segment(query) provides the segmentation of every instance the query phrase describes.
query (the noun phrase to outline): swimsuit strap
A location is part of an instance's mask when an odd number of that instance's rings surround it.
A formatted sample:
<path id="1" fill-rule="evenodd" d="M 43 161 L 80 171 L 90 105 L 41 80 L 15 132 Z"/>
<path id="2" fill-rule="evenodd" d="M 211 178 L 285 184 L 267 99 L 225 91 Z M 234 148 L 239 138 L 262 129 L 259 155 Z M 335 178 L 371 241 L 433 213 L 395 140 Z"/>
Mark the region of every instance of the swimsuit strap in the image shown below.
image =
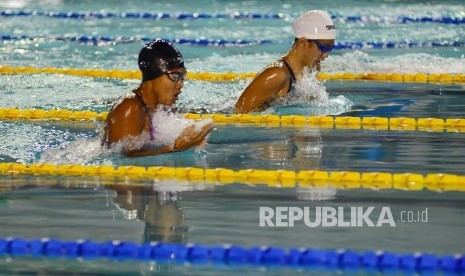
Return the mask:
<path id="1" fill-rule="evenodd" d="M 146 104 L 144 102 L 139 94 L 135 93 L 136 96 L 138 100 L 139 100 L 143 107 L 145 111 L 149 116 L 150 126 L 150 140 L 154 140 L 154 137 L 155 129 L 153 128 L 152 119 L 150 115 L 150 111 Z"/>
<path id="2" fill-rule="evenodd" d="M 287 62 L 283 59 L 281 59 L 281 60 L 288 70 L 288 71 L 290 75 L 290 82 L 289 86 L 288 91 L 290 91 L 293 84 L 294 83 L 296 82 L 296 78 L 291 68 Z"/>

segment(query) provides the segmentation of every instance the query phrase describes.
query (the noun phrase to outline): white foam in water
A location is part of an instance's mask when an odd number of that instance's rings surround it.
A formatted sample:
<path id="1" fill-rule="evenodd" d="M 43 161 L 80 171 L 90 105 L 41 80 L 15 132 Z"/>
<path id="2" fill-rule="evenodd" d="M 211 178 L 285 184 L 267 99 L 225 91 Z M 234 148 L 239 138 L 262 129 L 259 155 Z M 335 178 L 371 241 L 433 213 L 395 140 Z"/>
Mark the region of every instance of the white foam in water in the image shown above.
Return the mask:
<path id="1" fill-rule="evenodd" d="M 152 124 L 155 130 L 153 145 L 160 146 L 169 145 L 172 149 L 176 140 L 185 128 L 191 126 L 194 122 L 193 120 L 189 120 L 178 114 L 173 113 L 169 108 L 162 106 L 158 106 L 156 112 L 152 116 Z"/>
<path id="2" fill-rule="evenodd" d="M 80 138 L 69 144 L 65 144 L 57 148 L 54 148 L 43 151 L 37 163 L 42 164 L 44 163 L 49 164 L 84 164 L 90 162 L 103 153 L 102 145 L 101 147 L 100 142 L 100 138 L 88 139 L 84 138 Z"/>
<path id="3" fill-rule="evenodd" d="M 296 105 L 301 106 L 310 107 L 312 115 L 313 114 L 323 115 L 330 114 L 336 115 L 351 110 L 353 103 L 345 97 L 341 95 L 331 98 L 327 92 L 323 82 L 317 79 L 317 71 L 312 71 L 308 68 L 304 68 L 302 79 L 297 82 L 293 91 L 277 101 L 275 106 L 265 111 L 264 113 L 275 113 L 278 106 L 291 106 Z"/>
<path id="4" fill-rule="evenodd" d="M 295 98 L 301 101 L 309 101 L 309 102 L 313 101 L 319 103 L 326 103 L 329 101 L 329 97 L 325 87 L 323 83 L 317 79 L 317 71 L 312 72 L 306 67 L 303 72 L 303 78 L 296 83 L 295 88 L 295 93 L 290 93 L 290 99 Z"/>
<path id="5" fill-rule="evenodd" d="M 73 142 L 64 144 L 56 148 L 46 150 L 42 153 L 38 163 L 61 164 L 71 164 L 76 163 L 81 164 L 90 162 L 102 155 L 106 155 L 121 152 L 124 148 L 135 149 L 141 148 L 146 146 L 153 147 L 157 147 L 168 146 L 173 148 L 176 140 L 186 127 L 194 126 L 194 131 L 199 132 L 206 125 L 213 123 L 213 119 L 208 119 L 197 121 L 186 119 L 181 115 L 173 113 L 170 108 L 160 105 L 152 116 L 152 124 L 155 128 L 154 137 L 153 141 L 150 140 L 150 135 L 147 131 L 137 137 L 123 140 L 112 145 L 111 149 L 107 149 L 101 146 L 101 136 L 91 139 L 79 138 Z"/>
<path id="6" fill-rule="evenodd" d="M 359 50 L 354 50 L 354 51 L 346 53 L 342 55 L 334 55 L 325 60 L 325 69 L 329 72 L 353 72 L 357 73 L 370 72 L 378 72 L 419 73 L 461 73 L 465 71 L 465 60 L 463 54 L 460 59 L 454 58 L 441 57 L 437 55 L 433 55 L 424 53 L 414 53 L 395 56 L 375 56 Z"/>
<path id="7" fill-rule="evenodd" d="M 186 118 L 182 115 L 171 112 L 170 108 L 163 106 L 158 106 L 157 110 L 152 116 L 152 125 L 155 126 L 154 140 L 152 143 L 156 146 L 164 146 L 169 145 L 172 149 L 176 140 L 187 127 L 194 126 L 194 132 L 200 132 L 204 126 L 214 123 L 212 119 L 206 119 L 198 121 L 191 120 Z"/>

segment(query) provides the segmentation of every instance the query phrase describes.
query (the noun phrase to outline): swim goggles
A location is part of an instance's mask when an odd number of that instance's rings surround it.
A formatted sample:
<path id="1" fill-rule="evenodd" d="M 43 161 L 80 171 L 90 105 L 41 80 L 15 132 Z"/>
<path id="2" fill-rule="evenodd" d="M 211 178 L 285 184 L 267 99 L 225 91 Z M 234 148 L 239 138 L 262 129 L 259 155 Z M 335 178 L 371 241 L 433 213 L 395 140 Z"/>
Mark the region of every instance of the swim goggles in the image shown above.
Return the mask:
<path id="1" fill-rule="evenodd" d="M 314 42 L 322 53 L 330 52 L 334 47 L 334 45 L 329 46 L 321 44 L 318 40 L 316 40 L 308 39 L 309 42 Z"/>
<path id="2" fill-rule="evenodd" d="M 187 72 L 188 71 L 179 72 L 181 71 L 172 71 L 174 72 L 167 71 L 169 72 L 165 72 L 165 73 L 171 81 L 175 82 L 175 83 L 186 78 Z"/>

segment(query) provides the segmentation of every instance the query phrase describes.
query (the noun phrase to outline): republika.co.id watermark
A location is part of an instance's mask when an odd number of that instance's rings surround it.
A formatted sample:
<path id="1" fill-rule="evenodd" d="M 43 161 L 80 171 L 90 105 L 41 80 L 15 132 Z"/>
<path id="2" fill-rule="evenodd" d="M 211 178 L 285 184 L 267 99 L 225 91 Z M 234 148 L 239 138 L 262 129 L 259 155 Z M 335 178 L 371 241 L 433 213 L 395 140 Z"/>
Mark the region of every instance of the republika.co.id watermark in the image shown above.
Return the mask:
<path id="1" fill-rule="evenodd" d="M 273 208 L 269 207 L 259 207 L 259 227 L 293 227 L 297 224 L 303 224 L 308 227 L 314 228 L 315 227 L 396 227 L 398 223 L 428 223 L 428 208 L 420 210 L 405 210 L 397 211 L 393 214 L 390 207 L 331 207 L 327 206 L 313 207 L 278 206 Z"/>

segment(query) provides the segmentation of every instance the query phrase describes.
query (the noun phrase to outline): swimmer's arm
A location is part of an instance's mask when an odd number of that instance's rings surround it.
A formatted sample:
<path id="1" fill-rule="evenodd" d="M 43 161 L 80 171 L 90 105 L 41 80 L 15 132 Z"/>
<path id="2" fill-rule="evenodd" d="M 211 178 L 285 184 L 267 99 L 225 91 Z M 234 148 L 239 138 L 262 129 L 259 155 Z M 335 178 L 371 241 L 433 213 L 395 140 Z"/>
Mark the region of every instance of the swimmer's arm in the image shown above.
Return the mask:
<path id="1" fill-rule="evenodd" d="M 153 155 L 157 155 L 172 152 L 174 151 L 171 147 L 167 146 L 166 146 L 159 148 L 155 149 L 139 150 L 131 150 L 122 152 L 127 156 L 130 157 L 146 156 Z"/>
<path id="2" fill-rule="evenodd" d="M 262 106 L 267 100 L 276 96 L 281 90 L 286 89 L 289 85 L 289 78 L 286 73 L 282 68 L 273 67 L 265 70 L 256 76 L 252 81 L 246 88 L 238 100 L 235 106 L 234 113 L 248 113 L 256 110 Z"/>
<path id="3" fill-rule="evenodd" d="M 155 155 L 173 152 L 183 151 L 206 142 L 206 137 L 213 128 L 213 124 L 207 124 L 198 131 L 196 130 L 194 125 L 188 127 L 184 130 L 176 140 L 173 147 L 169 146 L 164 146 L 160 148 L 154 149 L 139 150 L 127 151 L 123 153 L 130 157 L 142 156 Z"/>

